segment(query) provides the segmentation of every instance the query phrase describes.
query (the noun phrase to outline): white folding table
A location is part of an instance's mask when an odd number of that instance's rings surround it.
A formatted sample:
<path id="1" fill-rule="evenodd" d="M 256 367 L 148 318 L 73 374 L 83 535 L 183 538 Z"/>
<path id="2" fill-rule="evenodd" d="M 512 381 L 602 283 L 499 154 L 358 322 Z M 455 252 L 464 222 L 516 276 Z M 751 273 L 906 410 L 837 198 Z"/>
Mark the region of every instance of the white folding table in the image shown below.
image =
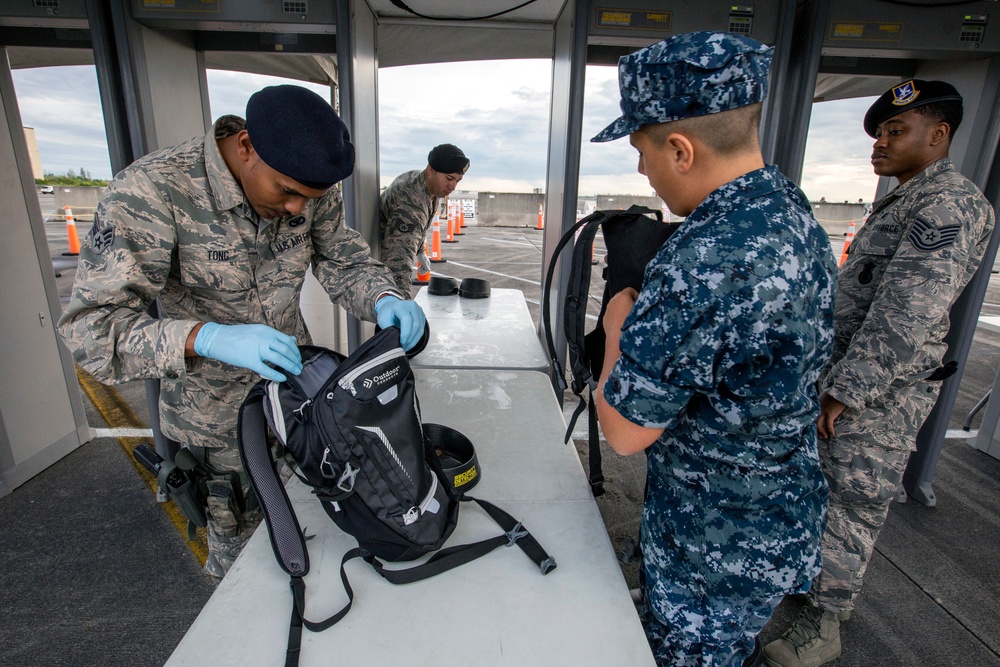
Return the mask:
<path id="1" fill-rule="evenodd" d="M 430 326 L 430 337 L 427 347 L 411 361 L 416 368 L 502 368 L 547 371 L 548 362 L 529 312 L 522 291 L 515 289 L 492 289 L 489 298 L 468 298 L 457 295 L 441 296 L 429 295 L 426 287 L 422 287 L 414 299 L 423 309 Z"/>
<path id="2" fill-rule="evenodd" d="M 473 562 L 424 581 L 402 586 L 391 585 L 358 559 L 347 566 L 355 596 L 354 607 L 340 623 L 319 634 L 304 629 L 300 665 L 435 666 L 451 662 L 487 667 L 497 665 L 522 666 L 653 665 L 653 660 L 604 525 L 574 447 L 562 443 L 565 422 L 546 375 L 532 371 L 450 369 L 416 369 L 417 389 L 424 421 L 446 424 L 459 430 L 475 443 L 483 477 L 471 494 L 492 501 L 522 521 L 559 565 L 545 577 L 519 549 L 502 547 Z M 168 661 L 169 666 L 283 665 L 292 600 L 287 577 L 275 561 L 265 526 L 253 537 Z M 347 600 L 338 574 L 342 555 L 357 543 L 337 528 L 304 485 L 295 478 L 287 485 L 301 525 L 313 538 L 308 543 L 312 571 L 307 575 L 306 617 L 318 621 L 338 610 Z M 448 545 L 492 537 L 500 530 L 477 505 L 463 502 L 458 526 Z"/>

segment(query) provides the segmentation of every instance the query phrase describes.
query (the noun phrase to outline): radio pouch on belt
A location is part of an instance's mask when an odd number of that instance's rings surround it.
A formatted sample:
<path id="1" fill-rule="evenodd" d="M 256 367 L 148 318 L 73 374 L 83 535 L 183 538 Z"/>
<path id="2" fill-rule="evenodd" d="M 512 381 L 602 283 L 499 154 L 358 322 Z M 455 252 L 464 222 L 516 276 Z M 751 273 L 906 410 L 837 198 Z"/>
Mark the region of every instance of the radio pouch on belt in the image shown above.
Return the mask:
<path id="1" fill-rule="evenodd" d="M 360 556 L 390 583 L 401 584 L 422 580 L 478 558 L 497 547 L 516 544 L 546 575 L 556 563 L 518 521 L 491 503 L 463 495 L 481 476 L 472 443 L 459 432 L 441 425 L 421 423 L 412 370 L 399 341 L 399 330 L 391 326 L 372 337 L 348 357 L 318 346 L 300 346 L 304 370 L 281 383 L 263 380 L 254 386 L 240 408 L 238 433 L 242 461 L 266 520 L 275 557 L 292 582 L 293 604 L 285 666 L 298 664 L 302 625 L 315 632 L 330 628 L 347 614 L 354 599 L 343 564 Z M 340 575 L 349 600 L 335 615 L 317 623 L 304 618 L 306 573 L 310 570 L 306 543 L 291 504 L 277 474 L 267 441 L 268 427 L 295 459 L 299 478 L 311 488 L 332 520 L 359 543 L 342 558 Z M 456 526 L 461 501 L 474 501 L 500 525 L 504 533 L 488 540 L 440 549 Z M 383 562 L 410 561 L 436 551 L 424 564 L 401 570 L 385 570 Z"/>

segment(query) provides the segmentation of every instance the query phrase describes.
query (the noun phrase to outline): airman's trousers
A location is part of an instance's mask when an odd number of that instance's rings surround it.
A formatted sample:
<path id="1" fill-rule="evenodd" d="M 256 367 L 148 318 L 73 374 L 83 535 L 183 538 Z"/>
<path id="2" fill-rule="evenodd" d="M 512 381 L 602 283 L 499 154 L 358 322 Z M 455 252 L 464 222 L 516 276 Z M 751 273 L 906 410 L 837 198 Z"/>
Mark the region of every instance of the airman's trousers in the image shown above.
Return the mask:
<path id="1" fill-rule="evenodd" d="M 823 568 L 810 590 L 810 596 L 816 604 L 829 611 L 845 611 L 853 609 L 878 536 L 886 520 L 890 505 L 901 485 L 904 472 L 919 429 L 929 414 L 937 397 L 940 383 L 919 382 L 908 387 L 890 388 L 863 410 L 845 409 L 834 423 L 835 437 L 819 441 L 820 458 L 830 490 L 827 524 L 822 539 Z"/>

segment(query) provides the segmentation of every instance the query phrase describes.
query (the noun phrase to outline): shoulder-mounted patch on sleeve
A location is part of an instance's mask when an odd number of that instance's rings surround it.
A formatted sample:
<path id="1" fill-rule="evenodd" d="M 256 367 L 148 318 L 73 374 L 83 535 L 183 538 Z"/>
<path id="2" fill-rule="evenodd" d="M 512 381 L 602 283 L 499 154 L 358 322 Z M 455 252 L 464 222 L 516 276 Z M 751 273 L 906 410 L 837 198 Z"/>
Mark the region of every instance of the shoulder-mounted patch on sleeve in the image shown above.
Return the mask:
<path id="1" fill-rule="evenodd" d="M 395 222 L 394 227 L 400 232 L 406 234 L 412 233 L 417 229 L 415 224 L 402 219 L 400 219 Z"/>
<path id="2" fill-rule="evenodd" d="M 113 225 L 108 225 L 100 229 L 96 223 L 91 231 L 91 241 L 94 251 L 98 254 L 102 254 L 110 248 L 114 240 L 115 233 L 115 229 Z"/>
<path id="3" fill-rule="evenodd" d="M 937 227 L 926 221 L 917 219 L 907 236 L 913 246 L 924 252 L 932 252 L 946 247 L 953 244 L 962 226 L 958 224 Z"/>

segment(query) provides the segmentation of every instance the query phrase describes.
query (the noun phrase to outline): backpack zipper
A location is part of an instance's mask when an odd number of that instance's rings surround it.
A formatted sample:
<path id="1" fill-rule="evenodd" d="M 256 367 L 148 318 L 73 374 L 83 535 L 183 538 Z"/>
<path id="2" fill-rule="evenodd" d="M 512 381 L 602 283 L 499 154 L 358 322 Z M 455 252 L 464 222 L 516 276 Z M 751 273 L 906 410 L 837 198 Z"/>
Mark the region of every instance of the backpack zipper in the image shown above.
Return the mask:
<path id="1" fill-rule="evenodd" d="M 437 475 L 432 472 L 431 476 L 432 482 L 431 487 L 427 495 L 419 506 L 415 506 L 402 515 L 404 525 L 410 525 L 416 521 L 425 513 L 426 513 L 431 505 L 436 504 L 437 506 L 434 510 L 435 514 L 441 503 L 437 503 L 435 496 L 438 485 L 438 480 Z"/>
<path id="2" fill-rule="evenodd" d="M 357 396 L 357 392 L 352 383 L 361 375 L 375 367 L 395 358 L 405 356 L 405 352 L 400 348 L 396 348 L 387 352 L 381 354 L 355 369 L 338 380 L 338 385 L 353 396 Z"/>

